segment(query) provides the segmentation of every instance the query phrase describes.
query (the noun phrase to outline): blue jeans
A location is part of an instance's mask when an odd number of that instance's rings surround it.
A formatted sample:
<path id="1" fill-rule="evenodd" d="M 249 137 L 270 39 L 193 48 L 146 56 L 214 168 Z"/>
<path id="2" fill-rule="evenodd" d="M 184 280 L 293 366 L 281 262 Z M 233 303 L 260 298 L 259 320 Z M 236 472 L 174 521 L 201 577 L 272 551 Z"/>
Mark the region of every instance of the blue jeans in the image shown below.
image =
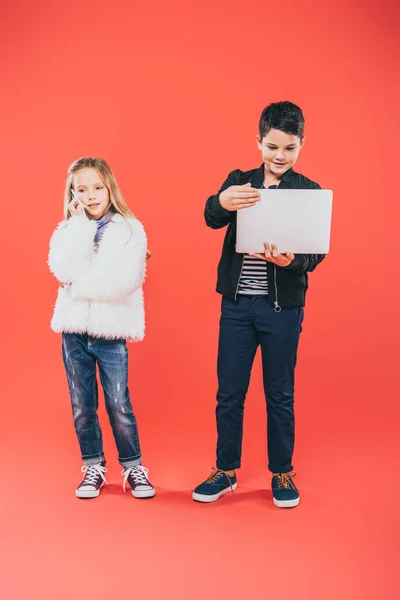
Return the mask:
<path id="1" fill-rule="evenodd" d="M 249 383 L 252 366 L 257 348 L 261 345 L 264 388 L 266 398 L 269 469 L 273 472 L 288 472 L 292 470 L 292 457 L 294 446 L 294 374 L 297 356 L 297 351 L 304 313 L 302 307 L 283 308 L 278 314 L 269 303 L 267 296 L 252 296 L 238 295 L 236 301 L 224 297 L 222 301 L 218 358 L 218 384 L 216 416 L 218 433 L 217 452 L 217 468 L 225 470 L 238 469 L 241 465 L 241 458 L 244 405 Z"/>
<path id="2" fill-rule="evenodd" d="M 100 379 L 104 392 L 106 407 L 119 455 L 119 463 L 126 468 L 141 464 L 141 456 L 136 419 L 133 413 L 127 384 L 128 380 L 128 354 L 125 340 L 110 340 L 92 337 L 86 334 L 63 333 L 62 349 L 71 399 L 74 424 L 79 443 L 84 464 L 89 465 L 105 461 L 102 436 L 97 414 L 98 406 L 98 390 L 96 374 L 96 364 L 98 364 Z"/>

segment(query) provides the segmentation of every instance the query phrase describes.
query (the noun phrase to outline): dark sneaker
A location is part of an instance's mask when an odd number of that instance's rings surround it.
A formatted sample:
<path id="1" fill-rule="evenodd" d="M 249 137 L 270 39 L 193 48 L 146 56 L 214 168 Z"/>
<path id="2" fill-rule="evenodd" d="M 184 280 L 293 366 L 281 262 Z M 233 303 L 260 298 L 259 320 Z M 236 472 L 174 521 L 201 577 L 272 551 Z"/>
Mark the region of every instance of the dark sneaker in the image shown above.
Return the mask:
<path id="1" fill-rule="evenodd" d="M 137 465 L 137 466 L 125 468 L 121 473 L 124 477 L 123 484 L 124 493 L 126 490 L 126 483 L 128 482 L 131 488 L 132 495 L 137 498 L 149 498 L 155 496 L 156 491 L 153 485 L 148 481 L 148 474 L 149 470 L 145 467 L 141 465 Z"/>
<path id="2" fill-rule="evenodd" d="M 213 468 L 213 470 L 211 474 L 203 483 L 196 487 L 192 494 L 193 500 L 206 503 L 216 501 L 224 494 L 237 488 L 237 483 L 236 474 L 229 477 L 225 471 Z"/>
<path id="3" fill-rule="evenodd" d="M 84 465 L 80 470 L 85 474 L 84 478 L 77 488 L 75 493 L 78 498 L 94 498 L 99 496 L 101 488 L 104 484 L 107 484 L 104 474 L 107 470 L 103 463 L 92 465 Z"/>
<path id="4" fill-rule="evenodd" d="M 300 501 L 299 493 L 292 479 L 296 474 L 294 473 L 275 473 L 272 478 L 272 486 L 273 500 L 275 505 L 282 508 L 288 508 L 297 506 Z"/>

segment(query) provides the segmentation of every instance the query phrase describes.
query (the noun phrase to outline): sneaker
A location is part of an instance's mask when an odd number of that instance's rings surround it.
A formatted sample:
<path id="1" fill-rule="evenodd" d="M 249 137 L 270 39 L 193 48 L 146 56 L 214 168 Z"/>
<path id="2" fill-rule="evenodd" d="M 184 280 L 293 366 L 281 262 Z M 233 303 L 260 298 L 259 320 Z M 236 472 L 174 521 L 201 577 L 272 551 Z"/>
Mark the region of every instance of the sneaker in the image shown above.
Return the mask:
<path id="1" fill-rule="evenodd" d="M 128 482 L 131 488 L 132 495 L 137 498 L 147 498 L 154 497 L 156 492 L 154 486 L 148 481 L 148 474 L 149 470 L 145 467 L 141 465 L 137 465 L 137 466 L 125 468 L 120 474 L 124 476 L 123 485 L 123 489 L 126 493 L 126 483 Z"/>
<path id="2" fill-rule="evenodd" d="M 294 507 L 298 505 L 300 501 L 299 493 L 292 479 L 297 473 L 275 473 L 272 478 L 272 484 L 273 502 L 277 507 L 286 508 Z"/>
<path id="3" fill-rule="evenodd" d="M 228 476 L 226 472 L 222 470 L 213 468 L 211 475 L 201 484 L 195 488 L 192 494 L 193 500 L 206 503 L 209 502 L 213 502 L 217 500 L 224 494 L 237 488 L 237 484 L 236 473 L 232 476 Z"/>
<path id="4" fill-rule="evenodd" d="M 76 496 L 79 498 L 94 498 L 99 496 L 101 488 L 104 484 L 107 484 L 104 474 L 107 470 L 103 463 L 100 463 L 92 465 L 85 465 L 80 469 L 84 474 L 84 478 L 76 490 Z"/>

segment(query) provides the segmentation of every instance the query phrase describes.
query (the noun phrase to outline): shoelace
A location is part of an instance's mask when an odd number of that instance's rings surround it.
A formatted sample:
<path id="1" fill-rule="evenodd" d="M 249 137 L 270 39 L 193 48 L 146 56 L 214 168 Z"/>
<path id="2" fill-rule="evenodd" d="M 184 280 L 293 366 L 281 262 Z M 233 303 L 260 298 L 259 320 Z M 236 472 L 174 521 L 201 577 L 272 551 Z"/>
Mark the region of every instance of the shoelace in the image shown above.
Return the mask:
<path id="1" fill-rule="evenodd" d="M 219 479 L 222 474 L 224 474 L 228 480 L 231 490 L 232 491 L 233 491 L 233 487 L 231 479 L 229 475 L 224 471 L 220 469 L 217 469 L 213 467 L 212 472 L 208 478 L 206 479 L 206 483 L 214 483 Z"/>
<path id="2" fill-rule="evenodd" d="M 96 485 L 97 480 L 100 475 L 106 485 L 108 485 L 104 473 L 107 472 L 107 468 L 100 464 L 96 464 L 94 465 L 84 465 L 80 470 L 85 474 L 84 481 L 81 485 Z"/>
<path id="3" fill-rule="evenodd" d="M 290 473 L 275 473 L 274 476 L 277 480 L 279 487 L 282 487 L 286 489 L 290 488 L 295 489 L 295 487 L 293 483 L 290 478 L 296 476 L 296 473 L 292 472 Z"/>
<path id="4" fill-rule="evenodd" d="M 134 483 L 137 485 L 143 484 L 148 486 L 149 482 L 147 477 L 148 475 L 149 469 L 141 465 L 136 465 L 138 466 L 125 468 L 120 474 L 124 476 L 123 485 L 123 489 L 126 493 L 126 483 L 129 477 L 132 476 Z"/>

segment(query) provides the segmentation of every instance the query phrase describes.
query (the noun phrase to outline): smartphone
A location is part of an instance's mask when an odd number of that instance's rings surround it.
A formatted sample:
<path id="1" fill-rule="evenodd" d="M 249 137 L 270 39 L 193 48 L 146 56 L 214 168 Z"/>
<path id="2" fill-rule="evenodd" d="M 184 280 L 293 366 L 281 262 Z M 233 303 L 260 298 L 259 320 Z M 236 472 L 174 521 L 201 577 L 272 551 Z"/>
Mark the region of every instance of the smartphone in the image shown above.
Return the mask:
<path id="1" fill-rule="evenodd" d="M 83 204 L 73 189 L 72 187 L 71 189 L 71 194 L 73 198 L 77 200 L 79 205 L 82 209 L 84 214 L 85 214 L 85 209 Z"/>

